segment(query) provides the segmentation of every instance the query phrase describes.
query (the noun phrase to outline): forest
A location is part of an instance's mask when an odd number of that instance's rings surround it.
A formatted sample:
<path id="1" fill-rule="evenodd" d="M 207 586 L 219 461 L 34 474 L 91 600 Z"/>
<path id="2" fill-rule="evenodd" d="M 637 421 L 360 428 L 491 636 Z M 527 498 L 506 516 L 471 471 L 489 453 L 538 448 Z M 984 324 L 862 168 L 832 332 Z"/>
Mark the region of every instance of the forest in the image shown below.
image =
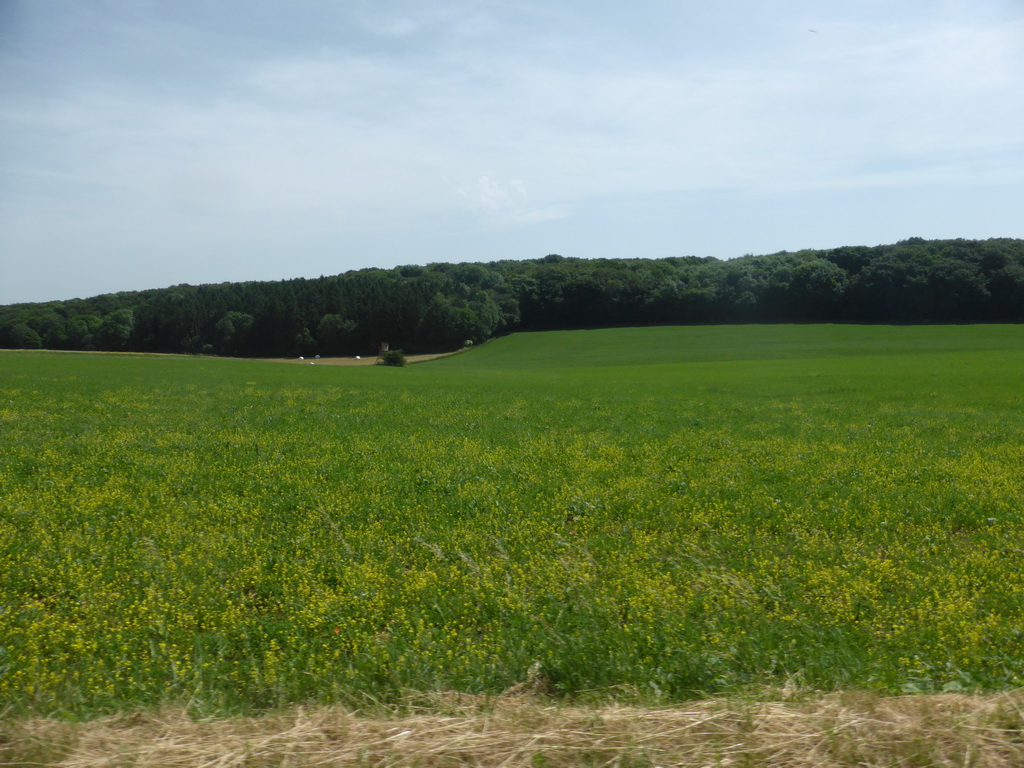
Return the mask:
<path id="1" fill-rule="evenodd" d="M 551 254 L 539 259 L 362 269 L 320 278 L 194 285 L 0 307 L 0 348 L 157 352 L 233 356 L 350 355 L 374 353 L 382 341 L 411 353 L 448 350 L 512 332 L 625 326 L 752 323 L 1000 323 L 1024 321 L 1024 239 L 930 240 L 911 238 L 892 245 L 858 246 L 747 256 L 725 261 L 709 257 L 586 259 Z"/>

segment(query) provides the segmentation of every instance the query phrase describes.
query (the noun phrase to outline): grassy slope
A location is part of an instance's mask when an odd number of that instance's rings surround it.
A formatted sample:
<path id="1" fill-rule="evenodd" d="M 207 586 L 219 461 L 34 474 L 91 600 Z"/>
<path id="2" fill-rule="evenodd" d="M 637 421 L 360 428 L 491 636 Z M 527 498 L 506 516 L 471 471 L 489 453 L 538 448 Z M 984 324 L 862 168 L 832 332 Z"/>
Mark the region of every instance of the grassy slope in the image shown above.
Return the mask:
<path id="1" fill-rule="evenodd" d="M 916 354 L 931 352 L 1022 351 L 1024 336 L 1019 326 L 1006 325 L 916 326 L 809 325 L 723 325 L 719 326 L 676 326 L 517 334 L 492 341 L 468 355 L 460 355 L 440 363 L 447 368 L 481 369 L 540 369 L 609 366 L 653 365 L 675 363 Z"/>
<path id="2" fill-rule="evenodd" d="M 473 386 L 493 386 L 506 380 L 516 387 L 553 387 L 567 393 L 658 395 L 678 402 L 702 393 L 761 397 L 814 397 L 824 406 L 833 395 L 838 408 L 861 401 L 870 410 L 885 404 L 922 408 L 955 420 L 961 407 L 970 407 L 973 416 L 981 409 L 997 422 L 1005 415 L 1014 425 L 1024 401 L 1024 392 L 1016 383 L 1024 347 L 1024 327 L 1011 325 L 909 326 L 810 325 L 750 325 L 636 328 L 521 334 L 498 339 L 470 353 L 430 363 L 431 370 L 479 375 Z"/>
<path id="3" fill-rule="evenodd" d="M 0 417 L 10 448 L 0 459 L 0 612 L 0 694 L 21 708 L 82 713 L 176 701 L 207 711 L 400 695 L 405 688 L 498 691 L 529 676 L 565 694 L 626 684 L 643 699 L 674 699 L 795 677 L 814 686 L 865 686 L 908 691 L 1016 685 L 1022 681 L 1024 591 L 1016 549 L 1021 535 L 1023 330 L 1019 327 L 734 326 L 611 330 L 511 336 L 459 356 L 403 369 L 288 367 L 230 360 L 34 354 L 0 354 Z"/>

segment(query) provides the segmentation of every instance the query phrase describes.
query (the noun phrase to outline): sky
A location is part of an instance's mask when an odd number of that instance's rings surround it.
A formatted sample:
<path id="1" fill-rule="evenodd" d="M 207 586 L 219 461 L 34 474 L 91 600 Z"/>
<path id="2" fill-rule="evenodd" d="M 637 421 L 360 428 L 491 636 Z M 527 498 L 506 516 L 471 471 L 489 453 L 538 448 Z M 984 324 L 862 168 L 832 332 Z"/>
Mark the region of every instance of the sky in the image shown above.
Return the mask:
<path id="1" fill-rule="evenodd" d="M 587 258 L 737 257 L 742 255 L 896 242 L 908 238 L 1024 237 L 1024 0 L 631 0 L 219 0 L 0 0 L 0 304 L 55 300 L 174 285 L 315 277 L 370 267 L 564 256 Z"/>

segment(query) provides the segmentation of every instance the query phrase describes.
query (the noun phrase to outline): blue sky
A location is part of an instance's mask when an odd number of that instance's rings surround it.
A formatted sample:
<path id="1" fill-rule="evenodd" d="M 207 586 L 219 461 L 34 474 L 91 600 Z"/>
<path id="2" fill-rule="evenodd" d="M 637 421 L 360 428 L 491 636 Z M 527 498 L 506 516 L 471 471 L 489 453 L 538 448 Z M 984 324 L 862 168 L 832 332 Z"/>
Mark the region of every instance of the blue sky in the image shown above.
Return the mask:
<path id="1" fill-rule="evenodd" d="M 749 253 L 894 242 L 907 237 L 1024 238 L 1024 0 L 795 0 L 635 1 L 519 0 L 246 0 L 0 0 L 0 305 L 194 283 L 311 277 L 367 267 L 433 262 L 536 258 L 551 253 L 580 257 L 740 256 Z"/>

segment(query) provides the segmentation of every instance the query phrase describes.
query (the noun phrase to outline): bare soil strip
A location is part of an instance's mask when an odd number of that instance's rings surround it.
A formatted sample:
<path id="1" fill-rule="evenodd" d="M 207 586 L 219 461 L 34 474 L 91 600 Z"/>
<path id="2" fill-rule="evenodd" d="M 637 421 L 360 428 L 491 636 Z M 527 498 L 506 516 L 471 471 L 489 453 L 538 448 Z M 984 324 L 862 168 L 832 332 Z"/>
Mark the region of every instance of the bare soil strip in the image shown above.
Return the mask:
<path id="1" fill-rule="evenodd" d="M 38 765 L 84 768 L 135 766 L 139 768 L 223 768 L 361 766 L 425 768 L 451 766 L 558 768 L 565 766 L 792 766 L 825 768 L 860 766 L 1024 766 L 1024 693 L 985 696 L 956 694 L 886 698 L 871 694 L 838 694 L 808 699 L 769 702 L 726 700 L 696 702 L 686 707 L 658 709 L 627 707 L 582 708 L 555 705 L 536 697 L 511 695 L 488 700 L 455 695 L 441 696 L 425 709 L 370 716 L 338 708 L 300 709 L 263 717 L 195 721 L 181 711 L 119 716 L 77 724 L 40 719 L 0 721 L 0 765 Z"/>
<path id="2" fill-rule="evenodd" d="M 376 357 L 372 356 L 356 358 L 350 357 L 310 358 L 306 357 L 290 358 L 258 358 L 260 361 L 308 365 L 353 366 L 360 366 L 375 365 Z M 458 354 L 464 350 L 457 350 L 451 352 L 415 355 L 406 355 L 406 362 L 411 364 Z"/>

